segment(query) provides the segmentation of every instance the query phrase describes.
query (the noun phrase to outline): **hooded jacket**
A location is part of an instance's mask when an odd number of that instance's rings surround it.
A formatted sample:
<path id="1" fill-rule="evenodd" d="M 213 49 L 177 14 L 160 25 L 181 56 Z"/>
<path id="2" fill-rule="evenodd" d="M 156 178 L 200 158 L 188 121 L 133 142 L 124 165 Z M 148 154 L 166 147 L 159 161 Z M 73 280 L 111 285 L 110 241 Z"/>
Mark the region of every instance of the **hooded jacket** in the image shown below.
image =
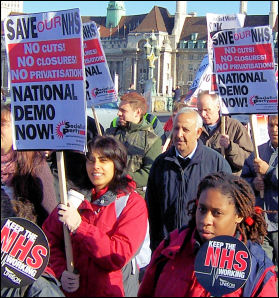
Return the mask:
<path id="1" fill-rule="evenodd" d="M 129 195 L 128 200 L 124 208 L 122 209 L 121 214 L 117 214 L 117 201 L 127 194 L 121 193 L 117 195 L 105 189 L 96 194 L 93 188 L 92 202 L 90 197 L 86 196 L 87 199 L 83 201 L 78 208 L 82 221 L 75 233 L 70 233 L 73 250 L 73 261 L 75 269 L 80 273 L 80 287 L 75 293 L 67 293 L 67 296 L 82 297 L 114 297 L 116 296 L 121 297 L 125 295 L 124 284 L 124 267 L 129 263 L 139 250 L 144 240 L 146 234 L 148 218 L 146 204 L 143 198 L 133 190 Z M 50 266 L 54 271 L 56 278 L 60 279 L 61 275 L 66 268 L 66 264 L 64 248 L 63 227 L 58 218 L 57 208 L 56 208 L 43 224 L 43 229 L 49 241 L 50 249 Z M 132 270 L 131 266 L 126 270 Z M 136 275 L 134 280 L 138 281 Z"/>
<path id="2" fill-rule="evenodd" d="M 188 228 L 184 228 L 179 231 L 178 229 L 171 233 L 169 239 L 162 241 L 158 248 L 155 250 L 150 263 L 146 271 L 138 293 L 138 297 L 210 297 L 210 293 L 204 289 L 198 281 L 194 272 L 194 265 L 196 255 L 200 246 L 199 242 L 195 238 L 195 233 Z M 229 294 L 224 295 L 223 297 L 277 297 L 276 284 L 276 274 L 274 270 L 274 266 L 259 244 L 253 243 L 249 240 L 247 244 L 251 257 L 251 269 L 249 277 L 243 287 Z"/>
<path id="3" fill-rule="evenodd" d="M 155 134 L 151 124 L 147 123 L 144 118 L 140 123 L 137 124 L 129 122 L 127 126 L 125 127 L 120 126 L 108 128 L 106 131 L 106 135 L 113 135 L 117 138 L 124 144 L 127 149 L 128 157 L 127 163 L 129 176 L 132 176 L 133 180 L 136 182 L 138 190 L 142 194 L 142 190 L 146 187 L 149 173 L 153 162 L 157 156 L 161 153 L 161 149 L 162 143 L 161 138 Z"/>
<path id="4" fill-rule="evenodd" d="M 164 133 L 164 129 L 162 124 L 156 115 L 152 114 L 147 112 L 144 116 L 143 116 L 146 121 L 151 124 L 154 130 L 155 134 L 161 137 L 162 137 Z M 117 127 L 119 124 L 119 117 L 115 117 L 117 118 L 114 118 L 110 125 L 110 127 Z"/>

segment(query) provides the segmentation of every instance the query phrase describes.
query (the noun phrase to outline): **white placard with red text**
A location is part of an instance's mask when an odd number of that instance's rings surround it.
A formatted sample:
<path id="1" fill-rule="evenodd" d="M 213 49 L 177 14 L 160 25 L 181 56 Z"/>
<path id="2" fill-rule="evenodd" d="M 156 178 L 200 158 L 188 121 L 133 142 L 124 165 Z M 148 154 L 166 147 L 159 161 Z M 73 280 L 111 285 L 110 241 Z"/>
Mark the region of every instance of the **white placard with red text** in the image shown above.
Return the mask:
<path id="1" fill-rule="evenodd" d="M 11 104 L 12 108 L 14 149 L 21 150 L 51 149 L 60 150 L 69 149 L 73 150 L 84 151 L 86 142 L 85 83 L 82 30 L 82 25 L 79 8 L 59 11 L 20 15 L 7 17 L 4 22 L 5 39 L 11 78 Z"/>
<path id="2" fill-rule="evenodd" d="M 207 26 L 207 31 L 208 39 L 207 43 L 208 53 L 208 59 L 209 65 L 207 69 L 207 73 L 210 74 L 210 80 L 209 87 L 212 89 L 202 89 L 201 87 L 201 90 L 210 90 L 210 92 L 214 93 L 217 91 L 217 87 L 215 83 L 215 76 L 213 66 L 213 56 L 212 35 L 215 33 L 222 30 L 236 28 L 242 28 L 244 25 L 246 15 L 244 14 L 228 14 L 230 15 L 222 14 L 218 14 L 208 13 L 206 14 Z"/>
<path id="3" fill-rule="evenodd" d="M 198 92 L 202 90 L 208 90 L 212 93 L 216 93 L 217 89 L 215 82 L 215 76 L 213 72 L 213 55 L 212 40 L 211 36 L 212 32 L 214 32 L 225 29 L 244 27 L 245 15 L 241 14 L 236 14 L 228 15 L 207 13 L 206 16 L 207 23 L 208 41 L 208 54 L 205 55 L 200 65 L 193 82 L 189 89 L 188 93 L 185 100 L 186 102 L 192 100 L 197 97 Z"/>
<path id="4" fill-rule="evenodd" d="M 223 115 L 234 114 L 277 114 L 278 103 L 277 94 L 277 88 L 275 76 L 272 29 L 267 26 L 260 26 L 258 27 L 250 27 L 220 31 L 213 36 L 214 62 L 214 66 L 219 95 L 221 98 L 221 109 Z"/>
<path id="5" fill-rule="evenodd" d="M 222 30 L 237 28 L 241 28 L 244 26 L 245 18 L 245 14 L 233 14 L 229 15 L 219 14 L 207 13 L 206 15 L 207 25 L 208 41 L 207 48 L 208 46 L 209 63 L 212 67 L 213 55 L 212 36 L 212 33 L 221 31 Z"/>
<path id="6" fill-rule="evenodd" d="M 117 101 L 117 96 L 113 82 L 110 74 L 105 55 L 101 42 L 99 32 L 95 22 L 83 23 L 84 54 L 84 56 L 86 79 L 86 94 L 87 106 L 91 107 L 95 105 L 99 105 L 105 103 L 113 102 Z"/>

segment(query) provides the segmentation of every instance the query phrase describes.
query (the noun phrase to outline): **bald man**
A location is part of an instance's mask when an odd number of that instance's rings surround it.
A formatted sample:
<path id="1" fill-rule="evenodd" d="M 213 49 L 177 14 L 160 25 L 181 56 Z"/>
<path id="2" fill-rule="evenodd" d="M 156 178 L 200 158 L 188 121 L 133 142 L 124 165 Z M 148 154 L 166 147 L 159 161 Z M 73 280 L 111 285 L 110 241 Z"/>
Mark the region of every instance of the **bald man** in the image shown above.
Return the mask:
<path id="1" fill-rule="evenodd" d="M 187 211 L 187 203 L 195 198 L 197 191 L 197 187 L 201 179 L 209 173 L 221 171 L 231 173 L 231 169 L 227 161 L 217 152 L 203 145 L 199 138 L 202 131 L 202 120 L 199 114 L 194 110 L 190 108 L 182 108 L 175 117 L 173 126 L 172 141 L 172 146 L 165 152 L 159 155 L 155 160 L 151 168 L 148 180 L 146 195 L 146 199 L 149 213 L 150 233 L 150 246 L 153 251 L 163 238 L 167 236 L 169 232 L 184 225 L 188 224 L 189 218 Z"/>

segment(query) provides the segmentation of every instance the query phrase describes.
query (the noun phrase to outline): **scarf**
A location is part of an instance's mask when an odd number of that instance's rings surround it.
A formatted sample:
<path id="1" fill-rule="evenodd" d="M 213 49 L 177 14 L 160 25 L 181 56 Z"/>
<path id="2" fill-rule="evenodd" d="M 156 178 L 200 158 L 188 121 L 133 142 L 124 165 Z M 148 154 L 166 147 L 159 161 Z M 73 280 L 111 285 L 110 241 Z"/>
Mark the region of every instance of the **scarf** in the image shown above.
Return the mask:
<path id="1" fill-rule="evenodd" d="M 11 184 L 12 178 L 13 178 L 16 171 L 16 157 L 13 150 L 10 150 L 7 154 L 1 155 L 1 183 L 3 183 L 9 186 L 11 186 Z"/>

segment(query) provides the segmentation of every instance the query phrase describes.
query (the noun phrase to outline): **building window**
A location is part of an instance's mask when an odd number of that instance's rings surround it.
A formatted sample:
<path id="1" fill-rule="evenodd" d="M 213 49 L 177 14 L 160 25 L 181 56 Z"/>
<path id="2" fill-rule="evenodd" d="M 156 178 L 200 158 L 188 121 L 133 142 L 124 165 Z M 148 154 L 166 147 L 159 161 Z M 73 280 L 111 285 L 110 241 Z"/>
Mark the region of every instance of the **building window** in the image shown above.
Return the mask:
<path id="1" fill-rule="evenodd" d="M 188 77 L 189 79 L 187 80 L 192 81 L 193 81 L 193 75 L 191 74 L 190 73 Z"/>
<path id="2" fill-rule="evenodd" d="M 180 41 L 179 44 L 179 48 L 186 48 L 186 41 Z"/>
<path id="3" fill-rule="evenodd" d="M 192 33 L 191 36 L 191 40 L 197 40 L 198 34 L 199 33 Z"/>
<path id="4" fill-rule="evenodd" d="M 189 60 L 194 60 L 194 55 L 193 54 L 189 54 Z"/>
<path id="5" fill-rule="evenodd" d="M 188 41 L 188 47 L 189 49 L 193 49 L 195 45 L 194 41 Z"/>
<path id="6" fill-rule="evenodd" d="M 191 64 L 188 65 L 188 70 L 193 70 L 193 65 Z"/>
<path id="7" fill-rule="evenodd" d="M 200 40 L 197 42 L 197 48 L 200 48 L 198 49 L 204 48 L 204 43 L 205 45 L 204 41 Z"/>

